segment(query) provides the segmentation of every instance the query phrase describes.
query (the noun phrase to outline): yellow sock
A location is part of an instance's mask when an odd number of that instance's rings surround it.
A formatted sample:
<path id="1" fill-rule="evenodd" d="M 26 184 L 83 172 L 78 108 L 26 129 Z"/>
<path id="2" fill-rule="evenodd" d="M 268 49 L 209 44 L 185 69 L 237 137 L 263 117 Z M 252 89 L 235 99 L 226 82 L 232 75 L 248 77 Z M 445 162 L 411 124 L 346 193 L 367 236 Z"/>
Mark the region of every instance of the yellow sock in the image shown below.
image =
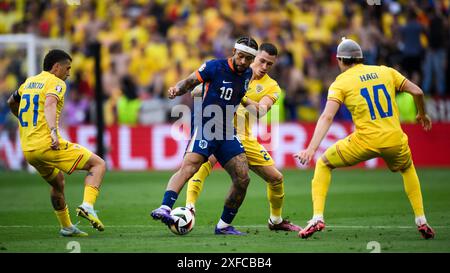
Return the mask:
<path id="1" fill-rule="evenodd" d="M 86 203 L 92 206 L 94 206 L 95 203 L 98 195 L 99 194 L 99 190 L 95 187 L 89 185 L 85 185 L 83 203 Z"/>
<path id="2" fill-rule="evenodd" d="M 72 226 L 72 223 L 70 219 L 69 211 L 67 205 L 66 206 L 64 209 L 60 210 L 55 210 L 55 213 L 60 224 L 63 228 Z"/>
<path id="3" fill-rule="evenodd" d="M 211 163 L 208 161 L 203 164 L 202 165 L 198 171 L 191 178 L 188 183 L 188 186 L 186 200 L 186 205 L 195 205 L 196 202 L 202 190 L 205 179 L 209 176 L 212 167 Z"/>
<path id="4" fill-rule="evenodd" d="M 325 205 L 326 198 L 328 190 L 330 185 L 331 179 L 331 169 L 325 164 L 320 157 L 316 164 L 314 175 L 312 182 L 312 195 L 314 215 L 319 217 L 319 215 L 323 216 Z"/>
<path id="5" fill-rule="evenodd" d="M 415 216 L 418 217 L 424 216 L 424 210 L 421 191 L 420 184 L 414 165 L 412 164 L 409 168 L 401 172 L 403 179 L 405 191 L 407 195 L 413 209 Z"/>
<path id="6" fill-rule="evenodd" d="M 270 207 L 270 214 L 273 219 L 273 217 L 277 218 L 281 218 L 282 213 L 282 209 L 284 198 L 284 184 L 282 180 L 281 182 L 274 183 L 267 183 L 267 196 L 269 201 Z"/>

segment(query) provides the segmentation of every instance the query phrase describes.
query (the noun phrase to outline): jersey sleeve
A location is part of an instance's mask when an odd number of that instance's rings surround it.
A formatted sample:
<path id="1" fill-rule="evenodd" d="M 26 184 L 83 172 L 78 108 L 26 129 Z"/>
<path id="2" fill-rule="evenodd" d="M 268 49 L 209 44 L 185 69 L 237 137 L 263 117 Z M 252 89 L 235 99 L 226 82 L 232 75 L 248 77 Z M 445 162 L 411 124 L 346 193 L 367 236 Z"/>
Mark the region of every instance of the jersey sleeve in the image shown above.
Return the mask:
<path id="1" fill-rule="evenodd" d="M 66 90 L 66 85 L 64 81 L 60 80 L 55 80 L 51 82 L 50 82 L 46 90 L 46 96 L 53 96 L 57 98 L 58 100 L 62 100 L 65 94 Z"/>
<path id="2" fill-rule="evenodd" d="M 328 100 L 332 100 L 337 102 L 341 105 L 344 101 L 344 90 L 340 85 L 339 83 L 335 81 L 335 82 L 332 83 L 329 88 L 327 98 Z"/>
<path id="3" fill-rule="evenodd" d="M 277 103 L 275 102 L 279 99 L 281 92 L 281 90 L 278 84 L 277 83 L 272 86 L 271 85 L 270 91 L 265 95 L 272 99 L 273 103 Z"/>
<path id="4" fill-rule="evenodd" d="M 403 85 L 404 85 L 406 81 L 406 77 L 401 74 L 401 73 L 394 69 L 389 67 L 390 74 L 392 75 L 393 80 L 396 91 L 398 92 L 402 91 Z"/>
<path id="5" fill-rule="evenodd" d="M 197 79 L 201 82 L 209 82 L 213 77 L 215 73 L 217 65 L 217 62 L 214 60 L 210 60 L 201 65 L 200 67 L 196 72 Z"/>

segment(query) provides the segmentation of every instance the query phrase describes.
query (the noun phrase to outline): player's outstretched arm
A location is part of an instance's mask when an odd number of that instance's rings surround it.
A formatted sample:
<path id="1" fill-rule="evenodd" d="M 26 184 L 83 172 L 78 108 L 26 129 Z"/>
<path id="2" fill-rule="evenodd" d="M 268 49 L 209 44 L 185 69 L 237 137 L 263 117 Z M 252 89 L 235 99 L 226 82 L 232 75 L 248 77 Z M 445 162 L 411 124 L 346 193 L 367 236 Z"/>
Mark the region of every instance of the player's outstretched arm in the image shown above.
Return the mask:
<path id="1" fill-rule="evenodd" d="M 170 87 L 168 91 L 168 95 L 169 99 L 172 99 L 176 97 L 176 96 L 180 96 L 190 91 L 196 86 L 202 82 L 199 80 L 194 72 L 185 79 L 178 82 L 174 87 Z"/>
<path id="2" fill-rule="evenodd" d="M 241 101 L 241 104 L 252 114 L 256 116 L 259 118 L 265 115 L 271 108 L 274 103 L 273 99 L 268 96 L 264 96 L 259 102 L 254 101 L 250 99 L 246 96 L 245 95 Z"/>
<path id="3" fill-rule="evenodd" d="M 326 104 L 325 108 L 318 121 L 311 141 L 306 150 L 301 151 L 293 156 L 299 159 L 300 163 L 304 164 L 308 164 L 310 160 L 314 157 L 314 155 L 323 139 L 328 131 L 333 121 L 335 115 L 340 107 L 339 103 L 333 100 L 328 100 Z"/>
<path id="4" fill-rule="evenodd" d="M 424 130 L 427 131 L 431 130 L 432 126 L 432 122 L 430 118 L 427 114 L 426 112 L 424 98 L 424 94 L 421 88 L 412 82 L 405 78 L 405 82 L 401 91 L 409 92 L 412 96 L 413 95 L 416 107 L 418 112 L 416 117 L 417 121 L 421 124 Z"/>
<path id="5" fill-rule="evenodd" d="M 18 117 L 18 111 L 20 103 L 20 96 L 16 90 L 8 99 L 7 102 L 9 106 L 12 113 L 17 117 Z"/>

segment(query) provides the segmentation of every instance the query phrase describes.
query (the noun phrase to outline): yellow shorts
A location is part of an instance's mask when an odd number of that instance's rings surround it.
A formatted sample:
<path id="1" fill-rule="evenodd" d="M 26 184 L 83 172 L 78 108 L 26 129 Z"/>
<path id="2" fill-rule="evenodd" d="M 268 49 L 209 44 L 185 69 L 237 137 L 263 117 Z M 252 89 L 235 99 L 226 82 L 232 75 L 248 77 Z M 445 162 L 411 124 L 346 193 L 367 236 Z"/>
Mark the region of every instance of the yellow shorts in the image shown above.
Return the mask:
<path id="1" fill-rule="evenodd" d="M 264 147 L 255 139 L 248 139 L 248 137 L 244 138 L 240 138 L 242 139 L 241 141 L 244 147 L 246 156 L 248 160 L 248 164 L 251 166 L 267 166 L 274 165 L 274 162 L 270 155 Z"/>
<path id="2" fill-rule="evenodd" d="M 45 180 L 50 181 L 56 177 L 60 170 L 70 175 L 75 170 L 83 168 L 93 153 L 86 148 L 76 143 L 67 142 L 60 145 L 61 149 L 59 150 L 46 149 L 24 152 L 25 158 L 29 164 L 33 166 Z"/>
<path id="3" fill-rule="evenodd" d="M 391 171 L 397 171 L 407 169 L 412 163 L 412 158 L 410 149 L 408 143 L 408 139 L 406 134 L 404 134 L 400 145 L 382 148 L 376 148 L 370 147 L 362 142 L 353 133 L 347 137 L 340 140 L 326 150 L 323 156 L 324 163 L 333 168 L 349 166 L 352 166 L 364 161 L 378 157 L 384 158 L 383 159 Z"/>

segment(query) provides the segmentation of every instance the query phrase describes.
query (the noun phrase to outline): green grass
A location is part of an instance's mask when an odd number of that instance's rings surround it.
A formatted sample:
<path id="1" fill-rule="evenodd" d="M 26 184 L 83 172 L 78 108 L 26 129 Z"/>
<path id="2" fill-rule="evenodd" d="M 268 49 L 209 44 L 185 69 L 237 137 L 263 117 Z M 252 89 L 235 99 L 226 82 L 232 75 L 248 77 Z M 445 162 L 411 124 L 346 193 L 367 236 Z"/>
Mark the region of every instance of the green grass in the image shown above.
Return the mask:
<path id="1" fill-rule="evenodd" d="M 96 205 L 99 215 L 106 226 L 105 232 L 96 232 L 81 218 L 80 228 L 90 233 L 88 238 L 63 238 L 58 235 L 59 228 L 49 200 L 49 187 L 39 176 L 26 173 L 0 172 L 0 252 L 68 252 L 67 243 L 74 240 L 80 242 L 81 252 L 174 252 L 267 253 L 316 252 L 370 252 L 366 245 L 371 241 L 379 241 L 382 252 L 450 252 L 450 169 L 418 169 L 428 220 L 438 234 L 434 240 L 422 240 L 414 225 L 414 217 L 404 190 L 400 175 L 384 170 L 361 170 L 353 169 L 334 171 L 325 213 L 327 229 L 307 240 L 299 239 L 296 233 L 270 232 L 266 225 L 269 211 L 264 182 L 253 174 L 246 198 L 233 224 L 250 235 L 241 237 L 217 236 L 212 233 L 221 214 L 225 195 L 230 185 L 228 175 L 222 171 L 214 171 L 207 181 L 197 206 L 196 226 L 192 232 L 185 236 L 175 236 L 162 224 L 149 218 L 149 212 L 160 205 L 166 183 L 172 172 L 108 172 Z M 312 214 L 310 190 L 312 171 L 291 170 L 284 171 L 286 196 L 283 215 L 303 227 Z M 83 174 L 79 173 L 66 177 L 66 196 L 73 222 L 77 221 L 74 210 L 83 198 Z M 183 206 L 185 199 L 185 187 L 175 206 Z"/>

